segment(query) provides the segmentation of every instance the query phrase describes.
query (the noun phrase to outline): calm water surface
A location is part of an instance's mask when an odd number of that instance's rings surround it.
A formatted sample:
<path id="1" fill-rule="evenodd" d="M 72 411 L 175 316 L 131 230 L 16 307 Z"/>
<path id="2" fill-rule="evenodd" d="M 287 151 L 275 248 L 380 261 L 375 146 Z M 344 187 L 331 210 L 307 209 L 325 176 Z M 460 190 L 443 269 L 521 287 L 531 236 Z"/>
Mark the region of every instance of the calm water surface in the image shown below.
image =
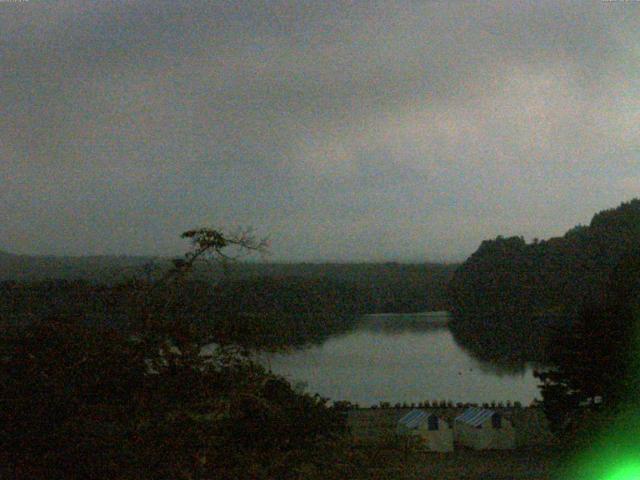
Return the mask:
<path id="1" fill-rule="evenodd" d="M 258 357 L 259 361 L 295 384 L 304 382 L 307 391 L 335 400 L 347 400 L 364 406 L 386 401 L 393 403 L 444 400 L 464 402 L 519 401 L 526 405 L 539 396 L 536 380 L 533 376 L 533 367 L 528 366 L 510 369 L 475 360 L 456 343 L 446 324 L 449 316 L 445 311 L 411 315 L 365 315 L 354 331 L 327 339 L 323 344 L 288 353 L 264 354 Z"/>

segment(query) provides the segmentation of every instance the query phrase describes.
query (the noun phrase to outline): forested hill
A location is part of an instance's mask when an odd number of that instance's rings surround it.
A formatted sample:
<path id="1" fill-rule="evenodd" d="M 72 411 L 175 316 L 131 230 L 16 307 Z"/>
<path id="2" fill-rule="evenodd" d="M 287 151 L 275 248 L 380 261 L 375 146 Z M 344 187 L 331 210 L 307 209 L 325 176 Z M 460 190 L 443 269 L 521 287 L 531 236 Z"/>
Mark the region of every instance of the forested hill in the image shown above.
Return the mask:
<path id="1" fill-rule="evenodd" d="M 135 270 L 141 270 L 155 260 L 151 257 L 135 256 L 117 256 L 113 255 L 72 257 L 68 256 L 28 255 L 19 255 L 0 250 L 0 281 L 10 280 L 15 281 L 35 281 L 56 279 L 71 280 L 86 280 L 100 283 L 109 282 L 130 274 Z"/>
<path id="2" fill-rule="evenodd" d="M 456 265 L 406 264 L 384 264 L 232 264 L 225 275 L 218 267 L 209 272 L 202 264 L 197 273 L 174 291 L 174 310 L 168 313 L 176 318 L 187 318 L 218 338 L 252 348 L 279 348 L 283 346 L 298 346 L 321 341 L 331 335 L 351 329 L 360 314 L 396 312 L 402 313 L 446 309 L 445 288 Z M 108 282 L 94 271 L 88 279 L 10 280 L 0 281 L 0 321 L 20 325 L 39 319 L 64 318 L 82 319 L 90 324 L 126 326 L 132 311 L 132 301 L 149 278 L 160 274 L 165 266 L 156 264 L 142 268 L 127 268 L 130 279 L 137 277 L 135 282 Z M 165 298 L 162 294 L 156 298 L 144 297 L 153 305 L 157 304 L 164 315 Z"/>
<path id="3" fill-rule="evenodd" d="M 611 273 L 622 257 L 640 244 L 640 199 L 635 199 L 616 208 L 597 213 L 588 226 L 576 226 L 561 237 L 526 244 L 522 237 L 498 238 L 485 241 L 456 271 L 449 285 L 448 293 L 455 319 L 454 326 L 460 337 L 481 335 L 490 330 L 496 344 L 503 341 L 514 345 L 522 340 L 522 348 L 528 349 L 532 342 L 539 344 L 534 357 L 542 355 L 538 348 L 544 343 L 542 326 L 550 322 L 568 322 L 584 302 L 599 302 Z"/>
<path id="4" fill-rule="evenodd" d="M 297 295 L 294 291 L 299 286 L 338 295 L 337 302 L 343 306 L 350 305 L 350 310 L 360 313 L 409 312 L 447 309 L 445 288 L 458 265 L 430 263 L 410 264 L 392 262 L 382 263 L 277 263 L 239 262 L 230 264 L 225 268 L 215 263 L 199 264 L 195 270 L 194 277 L 199 281 L 207 283 L 232 282 L 235 289 L 248 298 L 251 291 L 256 305 L 264 302 L 257 297 L 271 297 L 273 302 L 284 304 Z M 59 291 L 62 285 L 77 285 L 72 282 L 87 282 L 103 286 L 116 285 L 132 277 L 143 279 L 159 278 L 171 265 L 170 259 L 164 258 L 115 256 L 69 257 L 37 256 L 14 255 L 0 252 L 0 280 L 34 284 L 34 288 L 38 289 L 49 282 L 58 283 L 54 290 Z M 289 304 L 289 310 L 294 309 L 294 304 Z M 242 303 L 248 305 L 248 300 L 244 299 Z"/>

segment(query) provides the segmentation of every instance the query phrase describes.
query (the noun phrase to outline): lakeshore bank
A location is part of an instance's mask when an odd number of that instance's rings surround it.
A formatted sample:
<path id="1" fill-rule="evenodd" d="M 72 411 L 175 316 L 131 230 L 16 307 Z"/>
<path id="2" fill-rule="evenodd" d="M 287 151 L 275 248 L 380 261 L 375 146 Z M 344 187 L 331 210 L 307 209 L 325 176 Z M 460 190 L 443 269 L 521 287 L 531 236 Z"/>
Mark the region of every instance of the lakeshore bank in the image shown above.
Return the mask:
<path id="1" fill-rule="evenodd" d="M 412 409 L 411 407 L 393 407 L 383 408 L 377 407 L 369 408 L 349 408 L 346 412 L 348 426 L 355 441 L 375 441 L 395 434 L 397 422 L 404 415 Z M 549 428 L 548 422 L 541 408 L 537 406 L 527 407 L 489 407 L 495 411 L 501 413 L 505 419 L 511 421 L 516 432 L 516 448 L 524 448 L 554 445 L 556 441 Z M 463 407 L 425 407 L 424 410 L 432 412 L 444 419 L 452 425 L 454 418 L 462 413 L 466 409 Z"/>

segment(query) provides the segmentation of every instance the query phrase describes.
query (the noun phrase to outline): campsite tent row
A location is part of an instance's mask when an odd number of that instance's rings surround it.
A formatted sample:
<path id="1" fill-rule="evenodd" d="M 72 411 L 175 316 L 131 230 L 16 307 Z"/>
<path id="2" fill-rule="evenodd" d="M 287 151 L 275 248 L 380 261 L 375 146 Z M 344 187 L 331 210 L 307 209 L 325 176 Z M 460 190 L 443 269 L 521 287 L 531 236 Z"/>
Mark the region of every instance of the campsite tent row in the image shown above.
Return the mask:
<path id="1" fill-rule="evenodd" d="M 421 410 L 412 410 L 401 418 L 398 422 L 397 433 L 401 435 L 417 435 L 423 440 L 425 448 L 434 451 L 445 452 L 453 450 L 454 440 L 461 445 L 479 450 L 488 449 L 510 449 L 515 448 L 515 434 L 512 424 L 498 413 L 491 410 L 472 407 L 454 419 L 453 428 L 444 420 L 432 413 Z"/>

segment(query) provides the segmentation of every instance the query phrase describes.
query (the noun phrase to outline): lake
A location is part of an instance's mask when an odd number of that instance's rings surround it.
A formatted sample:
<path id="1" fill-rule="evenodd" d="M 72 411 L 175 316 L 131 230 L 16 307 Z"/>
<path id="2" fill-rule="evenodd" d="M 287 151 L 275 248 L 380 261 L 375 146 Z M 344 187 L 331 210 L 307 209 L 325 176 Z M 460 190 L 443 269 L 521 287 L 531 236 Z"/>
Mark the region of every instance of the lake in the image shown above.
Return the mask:
<path id="1" fill-rule="evenodd" d="M 539 398 L 538 381 L 533 375 L 533 366 L 528 365 L 510 368 L 476 360 L 456 343 L 447 326 L 448 312 L 430 312 L 421 314 L 392 314 L 364 315 L 352 331 L 328 338 L 324 343 L 285 353 L 261 354 L 256 358 L 275 373 L 284 376 L 295 385 L 304 382 L 306 391 L 319 394 L 332 400 L 346 400 L 366 406 L 385 401 L 392 403 L 449 400 L 457 402 L 519 401 L 526 406 L 535 398 Z"/>

